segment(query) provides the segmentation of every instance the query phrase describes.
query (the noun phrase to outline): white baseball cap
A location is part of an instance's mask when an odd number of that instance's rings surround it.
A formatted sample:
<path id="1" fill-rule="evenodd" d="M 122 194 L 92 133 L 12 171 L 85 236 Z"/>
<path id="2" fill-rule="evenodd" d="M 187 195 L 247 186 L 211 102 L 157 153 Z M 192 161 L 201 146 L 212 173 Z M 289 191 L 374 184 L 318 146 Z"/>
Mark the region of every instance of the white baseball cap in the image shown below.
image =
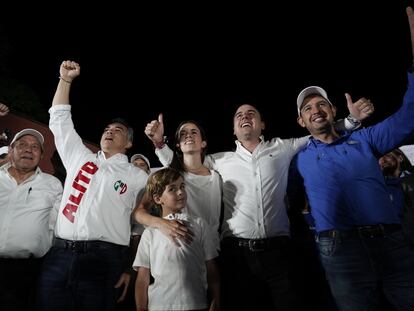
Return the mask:
<path id="1" fill-rule="evenodd" d="M 398 148 L 405 154 L 405 155 L 408 159 L 410 161 L 411 165 L 414 165 L 414 145 L 405 145 Z"/>
<path id="2" fill-rule="evenodd" d="M 35 137 L 39 142 L 41 146 L 41 147 L 43 151 L 44 138 L 42 134 L 38 131 L 34 129 L 28 128 L 29 129 L 24 129 L 17 133 L 15 135 L 13 139 L 10 144 L 11 145 L 22 137 L 26 135 L 31 135 Z"/>
<path id="3" fill-rule="evenodd" d="M 318 86 L 310 86 L 308 87 L 307 87 L 300 92 L 297 98 L 297 107 L 299 117 L 300 115 L 300 110 L 303 103 L 304 99 L 310 95 L 314 95 L 313 94 L 322 96 L 324 98 L 333 106 L 329 99 L 328 98 L 326 91 L 322 88 Z"/>

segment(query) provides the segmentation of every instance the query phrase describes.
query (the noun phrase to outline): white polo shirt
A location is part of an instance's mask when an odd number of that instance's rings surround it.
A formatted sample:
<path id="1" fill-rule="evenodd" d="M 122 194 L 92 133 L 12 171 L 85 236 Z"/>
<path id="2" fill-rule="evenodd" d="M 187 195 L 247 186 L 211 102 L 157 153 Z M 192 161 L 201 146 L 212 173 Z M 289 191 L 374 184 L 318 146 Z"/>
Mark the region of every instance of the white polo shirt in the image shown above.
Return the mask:
<path id="1" fill-rule="evenodd" d="M 50 248 L 53 235 L 53 229 L 61 199 L 62 193 L 62 186 L 60 181 L 52 175 L 42 172 L 40 168 L 37 168 L 35 174 L 31 176 L 21 184 L 17 184 L 16 180 L 7 172 L 11 165 L 10 163 L 6 163 L 0 169 L 0 258 L 17 258 L 42 257 Z"/>
<path id="2" fill-rule="evenodd" d="M 55 232 L 56 236 L 70 240 L 100 240 L 122 245 L 129 245 L 130 237 L 130 216 L 138 198 L 142 195 L 148 175 L 142 170 L 129 163 L 126 154 L 117 154 L 107 159 L 102 151 L 95 154 L 85 146 L 74 128 L 71 116 L 71 105 L 57 105 L 50 108 L 50 128 L 54 135 L 57 149 L 67 172 L 62 201 L 59 211 Z"/>

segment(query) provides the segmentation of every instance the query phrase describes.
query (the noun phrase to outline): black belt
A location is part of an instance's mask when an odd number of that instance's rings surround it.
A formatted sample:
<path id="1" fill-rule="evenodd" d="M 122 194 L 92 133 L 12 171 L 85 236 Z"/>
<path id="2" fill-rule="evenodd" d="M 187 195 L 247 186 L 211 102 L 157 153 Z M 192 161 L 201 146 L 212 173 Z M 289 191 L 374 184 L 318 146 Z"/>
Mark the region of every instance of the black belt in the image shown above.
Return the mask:
<path id="1" fill-rule="evenodd" d="M 351 229 L 339 230 L 329 230 L 323 231 L 318 233 L 318 237 L 341 237 L 345 238 L 350 237 L 366 237 L 370 238 L 383 237 L 400 230 L 402 228 L 400 224 L 379 224 L 375 225 L 360 226 Z"/>
<path id="2" fill-rule="evenodd" d="M 275 237 L 262 239 L 248 239 L 232 237 L 228 237 L 223 239 L 222 243 L 223 247 L 238 248 L 246 248 L 252 252 L 256 252 L 272 250 L 281 248 L 287 245 L 289 241 L 289 236 L 279 236 Z"/>
<path id="3" fill-rule="evenodd" d="M 54 247 L 61 248 L 73 251 L 74 252 L 84 253 L 90 250 L 116 249 L 122 248 L 126 248 L 127 246 L 120 245 L 108 242 L 102 241 L 75 241 L 67 240 L 59 238 L 55 238 L 53 245 Z"/>

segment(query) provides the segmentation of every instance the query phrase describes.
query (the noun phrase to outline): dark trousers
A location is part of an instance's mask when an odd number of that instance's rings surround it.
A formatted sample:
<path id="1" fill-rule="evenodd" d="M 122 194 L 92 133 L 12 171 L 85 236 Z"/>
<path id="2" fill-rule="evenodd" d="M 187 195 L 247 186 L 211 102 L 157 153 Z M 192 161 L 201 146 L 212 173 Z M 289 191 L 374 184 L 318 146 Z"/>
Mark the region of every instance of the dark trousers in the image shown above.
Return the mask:
<path id="1" fill-rule="evenodd" d="M 93 248 L 94 249 L 84 248 L 74 249 L 58 247 L 53 246 L 45 257 L 39 279 L 38 288 L 38 311 L 56 310 L 69 311 L 79 311 L 84 310 L 93 311 L 114 310 L 121 291 L 114 288 L 115 285 L 122 273 L 124 268 L 125 257 L 127 254 L 127 248 L 122 246 L 111 244 L 115 247 Z"/>
<path id="2" fill-rule="evenodd" d="M 27 259 L 14 259 L 0 258 L 0 310 L 5 311 L 23 311 L 34 310 L 34 295 L 36 279 L 38 275 L 39 268 L 41 260 L 33 258 Z"/>
<path id="3" fill-rule="evenodd" d="M 324 236 L 320 235 L 318 241 L 322 263 L 325 269 L 331 289 L 340 310 L 348 311 L 371 310 L 379 310 L 382 303 L 379 288 L 383 291 L 385 297 L 395 309 L 403 311 L 414 310 L 414 247 L 402 231 L 398 230 L 387 234 L 377 235 L 350 234 L 354 231 L 350 231 L 345 234 L 338 233 L 333 236 Z"/>
<path id="4" fill-rule="evenodd" d="M 282 311 L 293 310 L 293 305 L 294 301 L 290 286 L 288 268 L 289 237 L 280 237 L 280 243 L 272 243 L 272 245 L 263 244 L 263 247 L 251 248 L 243 242 L 238 245 L 237 239 L 231 238 L 225 238 L 222 243 L 219 261 L 221 276 L 222 302 L 223 310 L 273 310 Z"/>

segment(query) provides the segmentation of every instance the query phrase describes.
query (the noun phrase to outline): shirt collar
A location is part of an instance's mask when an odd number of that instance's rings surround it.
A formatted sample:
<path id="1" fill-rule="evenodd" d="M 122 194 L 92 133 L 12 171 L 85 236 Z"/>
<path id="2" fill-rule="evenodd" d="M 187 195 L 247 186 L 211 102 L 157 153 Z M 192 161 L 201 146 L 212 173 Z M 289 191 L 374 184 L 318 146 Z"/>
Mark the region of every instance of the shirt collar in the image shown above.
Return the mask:
<path id="1" fill-rule="evenodd" d="M 8 171 L 8 169 L 12 166 L 10 161 L 6 163 L 0 167 L 0 170 L 7 171 Z M 42 171 L 38 165 L 35 170 L 35 174 L 40 174 Z"/>
<path id="2" fill-rule="evenodd" d="M 339 143 L 349 138 L 349 136 L 353 133 L 351 132 L 341 132 L 340 135 L 340 137 L 333 142 L 328 144 L 323 142 L 318 139 L 317 139 L 312 136 L 311 135 L 307 144 L 308 148 L 311 145 L 315 147 L 320 146 L 327 145 L 331 145 Z"/>
<path id="3" fill-rule="evenodd" d="M 97 158 L 100 160 L 105 161 L 111 161 L 113 159 L 117 161 L 119 160 L 123 162 L 129 162 L 128 159 L 128 158 L 125 154 L 119 153 L 116 154 L 108 159 L 106 157 L 103 151 L 101 150 L 99 150 L 97 154 Z"/>
<path id="4" fill-rule="evenodd" d="M 239 148 L 245 149 L 245 148 L 240 141 L 236 140 L 235 141 L 235 142 L 237 149 L 241 149 Z M 263 145 L 264 141 L 264 137 L 262 134 L 259 138 L 260 142 L 258 145 L 258 146 Z"/>

